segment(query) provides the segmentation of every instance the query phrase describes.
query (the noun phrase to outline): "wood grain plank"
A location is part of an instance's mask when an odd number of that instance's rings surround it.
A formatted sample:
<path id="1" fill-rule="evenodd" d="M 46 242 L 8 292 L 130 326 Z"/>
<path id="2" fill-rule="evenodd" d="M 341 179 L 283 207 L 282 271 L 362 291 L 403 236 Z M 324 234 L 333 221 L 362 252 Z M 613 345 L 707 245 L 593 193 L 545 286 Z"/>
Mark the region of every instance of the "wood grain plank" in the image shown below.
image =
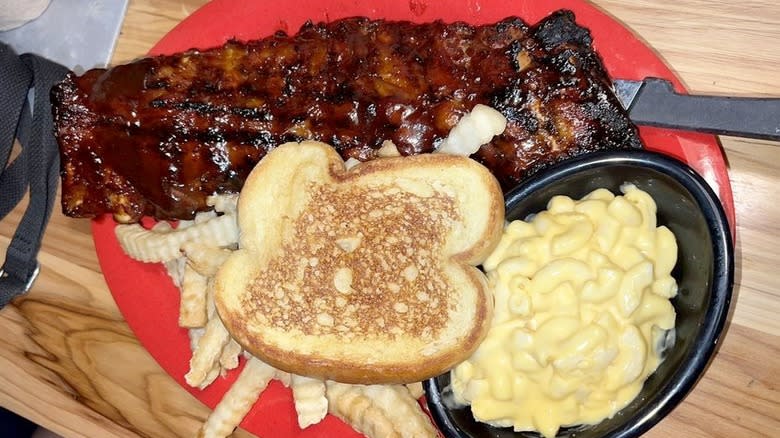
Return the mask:
<path id="1" fill-rule="evenodd" d="M 780 373 L 780 361 L 745 360 L 749 357 L 777 358 L 780 354 L 780 338 L 733 324 L 727 334 L 717 356 L 701 380 L 682 405 L 650 432 L 648 436 L 724 437 L 749 437 L 772 436 L 780 429 L 780 420 L 777 413 L 780 403 L 777 377 Z"/>
<path id="2" fill-rule="evenodd" d="M 42 272 L 31 293 L 0 312 L 0 404 L 68 437 L 191 437 L 209 410 L 163 372 L 130 332 L 106 287 L 94 251 L 88 221 L 65 218 L 58 210 L 53 216 L 43 244 L 41 256 Z M 711 367 L 683 404 L 646 435 L 650 437 L 684 436 L 711 437 L 772 436 L 780 427 L 780 367 L 780 280 L 774 259 L 780 244 L 780 205 L 775 194 L 780 184 L 779 143 L 723 138 L 736 202 L 738 246 L 736 298 L 730 328 Z M 780 9 L 770 0 L 751 0 L 740 2 L 692 0 L 598 0 L 594 3 L 625 23 L 657 50 L 694 92 L 753 95 L 777 94 L 776 72 L 780 69 Z M 112 63 L 122 63 L 147 53 L 152 44 L 206 0 L 132 0 Z M 0 223 L 0 252 L 4 250 L 23 211 L 21 206 Z M 249 436 L 240 430 L 236 436 Z"/>
<path id="3" fill-rule="evenodd" d="M 777 42 L 780 38 L 780 9 L 773 0 L 751 0 L 735 2 L 700 0 L 645 0 L 639 1 L 599 0 L 593 2 L 625 23 L 657 52 L 683 80 L 692 91 L 703 93 L 741 95 L 778 95 L 776 66 L 780 64 L 780 53 L 777 49 Z"/>
<path id="4" fill-rule="evenodd" d="M 736 307 L 733 317 L 734 323 L 780 337 L 780 277 L 774 269 L 780 233 L 780 204 L 777 200 L 778 162 L 780 155 L 780 145 L 776 142 L 753 140 L 724 139 L 730 165 L 730 177 L 734 194 L 737 223 L 737 283 L 734 291 Z"/>
<path id="5" fill-rule="evenodd" d="M 118 64 L 130 61 L 147 53 L 156 42 L 182 20 L 200 7 L 208 2 L 208 0 L 191 0 L 187 1 L 171 0 L 160 0 L 131 1 L 128 10 L 122 29 L 111 63 Z M 124 38 L 129 34 L 132 38 Z"/>

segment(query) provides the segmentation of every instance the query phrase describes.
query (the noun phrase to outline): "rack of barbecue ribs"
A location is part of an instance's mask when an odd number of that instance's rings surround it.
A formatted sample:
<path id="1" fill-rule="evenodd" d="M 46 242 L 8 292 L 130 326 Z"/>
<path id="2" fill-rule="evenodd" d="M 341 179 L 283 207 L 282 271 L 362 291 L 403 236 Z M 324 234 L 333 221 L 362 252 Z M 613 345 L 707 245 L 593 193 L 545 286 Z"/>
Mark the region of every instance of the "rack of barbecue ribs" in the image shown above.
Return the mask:
<path id="1" fill-rule="evenodd" d="M 210 194 L 238 192 L 251 169 L 272 148 L 287 141 L 318 140 L 330 144 L 346 159 L 370 160 L 386 139 L 392 141 L 402 155 L 432 152 L 462 116 L 480 103 L 496 108 L 508 119 L 507 129 L 472 156 L 489 168 L 507 191 L 541 168 L 567 158 L 595 150 L 642 147 L 637 131 L 613 94 L 611 82 L 591 44 L 590 32 L 576 24 L 572 12 L 559 10 L 532 27 L 514 16 L 490 25 L 434 22 L 422 24 L 353 18 L 318 24 L 306 23 L 294 37 L 280 32 L 263 39 L 245 42 L 232 40 L 219 47 L 147 58 L 108 69 L 93 69 L 80 76 L 72 73 L 52 90 L 55 131 L 61 151 L 62 201 L 65 214 L 76 217 L 93 217 L 109 213 L 119 222 L 135 222 L 144 215 L 164 219 L 190 219 L 198 211 L 207 210 L 206 199 Z"/>

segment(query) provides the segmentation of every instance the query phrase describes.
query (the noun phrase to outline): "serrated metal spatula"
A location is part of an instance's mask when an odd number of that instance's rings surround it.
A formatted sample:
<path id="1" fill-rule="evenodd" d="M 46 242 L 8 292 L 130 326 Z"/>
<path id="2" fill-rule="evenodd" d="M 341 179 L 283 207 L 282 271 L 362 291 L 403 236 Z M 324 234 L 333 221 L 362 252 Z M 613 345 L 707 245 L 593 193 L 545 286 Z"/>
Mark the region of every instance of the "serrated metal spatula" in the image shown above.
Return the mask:
<path id="1" fill-rule="evenodd" d="M 780 98 L 766 98 L 690 95 L 678 94 L 673 89 L 672 85 L 669 81 L 657 78 L 647 78 L 641 81 L 614 79 L 615 93 L 635 124 L 710 133 L 714 134 L 780 141 Z"/>

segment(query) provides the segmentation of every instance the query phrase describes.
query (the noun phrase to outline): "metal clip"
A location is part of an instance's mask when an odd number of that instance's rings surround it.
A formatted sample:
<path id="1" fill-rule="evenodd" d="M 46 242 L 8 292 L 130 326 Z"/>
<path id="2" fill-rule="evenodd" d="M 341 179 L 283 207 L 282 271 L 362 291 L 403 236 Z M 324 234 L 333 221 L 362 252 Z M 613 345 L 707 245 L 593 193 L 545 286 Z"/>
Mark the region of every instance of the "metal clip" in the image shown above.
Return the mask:
<path id="1" fill-rule="evenodd" d="M 27 293 L 32 287 L 40 272 L 40 264 L 36 261 L 35 267 L 33 271 L 28 278 L 25 283 L 23 289 L 21 293 Z M 9 274 L 5 272 L 1 267 L 0 270 L 0 281 L 1 281 L 9 277 Z"/>

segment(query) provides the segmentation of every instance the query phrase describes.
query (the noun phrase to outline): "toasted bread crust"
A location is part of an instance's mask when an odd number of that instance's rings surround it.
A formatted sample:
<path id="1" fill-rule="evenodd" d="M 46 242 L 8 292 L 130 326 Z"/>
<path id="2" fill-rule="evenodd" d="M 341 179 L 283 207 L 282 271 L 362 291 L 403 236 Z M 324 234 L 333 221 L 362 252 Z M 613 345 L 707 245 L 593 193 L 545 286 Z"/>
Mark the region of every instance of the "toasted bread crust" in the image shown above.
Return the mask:
<path id="1" fill-rule="evenodd" d="M 497 244 L 503 224 L 503 197 L 496 179 L 483 167 L 469 158 L 439 155 L 390 158 L 363 163 L 348 171 L 338 154 L 329 146 L 315 142 L 279 146 L 250 175 L 239 200 L 240 249 L 234 252 L 216 275 L 215 302 L 220 316 L 233 337 L 255 356 L 284 371 L 350 383 L 398 383 L 418 381 L 445 371 L 469 356 L 486 334 L 493 305 L 484 276 L 476 267 Z"/>

